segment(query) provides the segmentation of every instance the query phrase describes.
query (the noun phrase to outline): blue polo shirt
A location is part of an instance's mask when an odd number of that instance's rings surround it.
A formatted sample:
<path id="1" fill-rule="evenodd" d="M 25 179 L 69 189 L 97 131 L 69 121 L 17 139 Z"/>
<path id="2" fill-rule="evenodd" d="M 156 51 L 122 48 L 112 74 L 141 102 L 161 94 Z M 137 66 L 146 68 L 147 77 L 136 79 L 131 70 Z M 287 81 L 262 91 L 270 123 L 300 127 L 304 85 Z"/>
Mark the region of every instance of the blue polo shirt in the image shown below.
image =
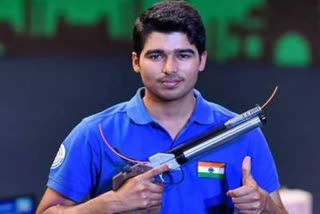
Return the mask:
<path id="1" fill-rule="evenodd" d="M 135 159 L 145 161 L 153 154 L 167 151 L 217 126 L 236 114 L 219 105 L 205 100 L 198 91 L 194 90 L 196 105 L 192 116 L 176 138 L 172 139 L 169 134 L 147 111 L 142 100 L 143 89 L 142 87 L 130 101 L 118 104 L 109 108 L 104 111 L 83 119 L 71 132 L 62 144 L 51 168 L 47 185 L 58 192 L 76 202 L 80 202 L 99 195 L 112 189 L 112 177 L 121 171 L 128 163 L 108 148 L 103 140 L 99 131 L 99 124 L 101 125 L 104 135 L 111 146 L 125 156 Z M 162 208 L 160 213 L 212 213 L 231 212 L 233 205 L 230 198 L 225 195 L 227 191 L 241 186 L 241 169 L 242 161 L 246 155 L 251 156 L 252 164 L 252 174 L 259 186 L 270 193 L 278 189 L 280 185 L 273 158 L 266 141 L 260 129 L 255 129 L 218 148 L 197 157 L 183 165 L 180 170 L 170 173 L 171 177 L 170 183 L 165 185 Z M 209 172 L 216 170 L 213 166 L 219 164 L 219 176 L 200 175 L 199 171 L 203 163 L 208 167 Z"/>

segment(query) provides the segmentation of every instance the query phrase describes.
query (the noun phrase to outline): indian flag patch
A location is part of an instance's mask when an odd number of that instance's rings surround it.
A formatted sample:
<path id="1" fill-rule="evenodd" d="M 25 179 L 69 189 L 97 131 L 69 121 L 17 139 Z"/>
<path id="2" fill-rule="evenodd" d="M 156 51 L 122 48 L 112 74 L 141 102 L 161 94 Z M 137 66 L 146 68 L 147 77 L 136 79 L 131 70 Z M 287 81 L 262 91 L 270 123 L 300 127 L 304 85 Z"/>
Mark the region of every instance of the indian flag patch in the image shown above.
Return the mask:
<path id="1" fill-rule="evenodd" d="M 209 162 L 199 161 L 198 164 L 198 177 L 202 177 L 217 178 L 224 178 L 224 175 L 225 163 L 217 162 Z"/>

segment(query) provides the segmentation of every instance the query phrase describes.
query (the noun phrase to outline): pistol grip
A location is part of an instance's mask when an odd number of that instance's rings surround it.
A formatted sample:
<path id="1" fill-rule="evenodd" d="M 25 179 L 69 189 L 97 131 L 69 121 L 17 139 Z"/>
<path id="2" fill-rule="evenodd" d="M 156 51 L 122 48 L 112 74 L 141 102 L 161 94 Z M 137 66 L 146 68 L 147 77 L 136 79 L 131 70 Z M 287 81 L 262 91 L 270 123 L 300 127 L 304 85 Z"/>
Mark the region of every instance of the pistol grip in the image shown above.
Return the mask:
<path id="1" fill-rule="evenodd" d="M 122 172 L 119 173 L 113 177 L 113 190 L 116 190 L 120 188 L 125 182 L 125 181 L 129 179 L 145 172 L 151 169 L 152 167 L 145 165 L 139 164 L 137 164 L 129 168 L 129 170 Z M 159 211 L 159 207 L 153 207 L 146 209 L 142 209 L 130 211 L 121 212 L 120 214 L 155 214 Z"/>
<path id="2" fill-rule="evenodd" d="M 145 165 L 139 164 L 135 164 L 137 165 L 131 166 L 129 170 L 125 171 L 119 173 L 113 177 L 113 190 L 116 190 L 120 188 L 125 182 L 125 181 L 129 179 L 145 172 L 151 169 L 152 167 Z"/>

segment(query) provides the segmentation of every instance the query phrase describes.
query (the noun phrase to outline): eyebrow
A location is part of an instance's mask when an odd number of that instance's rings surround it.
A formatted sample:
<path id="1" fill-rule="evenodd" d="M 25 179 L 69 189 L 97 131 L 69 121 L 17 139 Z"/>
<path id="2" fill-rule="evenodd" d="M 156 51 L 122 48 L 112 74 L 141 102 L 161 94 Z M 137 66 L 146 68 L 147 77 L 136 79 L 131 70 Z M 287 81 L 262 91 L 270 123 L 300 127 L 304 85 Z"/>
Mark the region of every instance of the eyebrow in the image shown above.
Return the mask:
<path id="1" fill-rule="evenodd" d="M 194 50 L 190 49 L 191 48 L 187 48 L 185 49 L 176 49 L 175 48 L 174 53 L 186 53 L 195 54 Z M 166 52 L 162 49 L 150 49 L 152 50 L 148 50 L 145 55 L 156 54 L 154 53 L 159 54 L 163 54 Z"/>
<path id="2" fill-rule="evenodd" d="M 185 49 L 179 49 L 174 52 L 177 52 L 182 53 L 186 53 L 195 54 L 194 50 L 189 48 Z"/>
<path id="3" fill-rule="evenodd" d="M 154 53 L 158 54 L 162 54 L 165 52 L 163 50 L 159 49 L 150 49 L 152 50 L 148 50 L 145 54 L 145 55 L 156 54 Z"/>

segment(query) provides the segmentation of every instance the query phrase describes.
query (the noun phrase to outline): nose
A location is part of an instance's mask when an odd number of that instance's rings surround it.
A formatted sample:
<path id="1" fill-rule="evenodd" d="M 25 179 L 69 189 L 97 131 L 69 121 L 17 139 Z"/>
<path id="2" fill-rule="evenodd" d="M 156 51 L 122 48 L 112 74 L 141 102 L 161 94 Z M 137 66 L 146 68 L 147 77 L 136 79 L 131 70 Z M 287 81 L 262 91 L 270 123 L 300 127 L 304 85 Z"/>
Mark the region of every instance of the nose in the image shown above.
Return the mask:
<path id="1" fill-rule="evenodd" d="M 163 73 L 168 74 L 176 73 L 178 71 L 178 67 L 176 59 L 174 57 L 168 56 L 164 61 L 162 71 Z"/>

